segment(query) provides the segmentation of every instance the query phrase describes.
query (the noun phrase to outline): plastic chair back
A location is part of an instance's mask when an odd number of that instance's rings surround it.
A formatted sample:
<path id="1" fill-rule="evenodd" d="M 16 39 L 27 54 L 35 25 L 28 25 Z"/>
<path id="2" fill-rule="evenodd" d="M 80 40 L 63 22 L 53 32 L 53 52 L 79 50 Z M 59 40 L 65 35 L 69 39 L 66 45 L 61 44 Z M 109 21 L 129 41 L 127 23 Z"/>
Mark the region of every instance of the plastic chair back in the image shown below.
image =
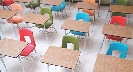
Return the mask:
<path id="1" fill-rule="evenodd" d="M 49 8 L 41 8 L 41 11 L 40 11 L 43 16 L 45 13 L 46 13 L 50 15 L 51 18 L 52 14 L 52 10 Z"/>
<path id="2" fill-rule="evenodd" d="M 121 16 L 112 16 L 110 24 L 118 23 L 122 26 L 125 26 L 126 24 L 126 18 Z"/>
<path id="3" fill-rule="evenodd" d="M 29 36 L 31 41 L 31 43 L 35 48 L 36 44 L 33 36 L 33 32 L 30 30 L 26 28 L 21 28 L 19 31 L 20 37 L 20 41 L 22 41 L 26 42 L 25 38 L 23 37 L 25 36 Z"/>
<path id="4" fill-rule="evenodd" d="M 127 0 L 116 0 L 116 4 L 118 5 L 122 5 L 127 6 Z"/>
<path id="5" fill-rule="evenodd" d="M 67 43 L 73 43 L 74 45 L 74 50 L 79 50 L 78 39 L 78 38 L 71 36 L 63 36 L 62 43 L 62 48 L 67 48 Z"/>
<path id="6" fill-rule="evenodd" d="M 119 57 L 122 58 L 126 58 L 126 55 L 128 50 L 128 46 L 125 44 L 124 44 L 117 42 L 112 42 L 109 47 L 106 53 L 106 55 L 112 55 L 112 51 L 115 50 L 119 50 L 121 53 Z"/>
<path id="7" fill-rule="evenodd" d="M 4 6 L 8 6 L 14 3 L 14 0 L 3 0 L 3 2 L 2 2 Z"/>
<path id="8" fill-rule="evenodd" d="M 112 0 L 112 4 L 116 4 L 116 0 Z"/>
<path id="9" fill-rule="evenodd" d="M 89 14 L 88 14 L 84 12 L 78 12 L 76 15 L 76 20 L 82 19 L 86 22 L 90 22 L 90 19 Z"/>
<path id="10" fill-rule="evenodd" d="M 18 11 L 19 9 L 20 12 L 20 14 L 23 18 L 24 16 L 24 12 L 23 14 L 22 6 L 19 4 L 11 4 L 12 10 L 13 11 Z"/>
<path id="11" fill-rule="evenodd" d="M 84 2 L 93 3 L 95 3 L 95 0 L 84 0 Z"/>

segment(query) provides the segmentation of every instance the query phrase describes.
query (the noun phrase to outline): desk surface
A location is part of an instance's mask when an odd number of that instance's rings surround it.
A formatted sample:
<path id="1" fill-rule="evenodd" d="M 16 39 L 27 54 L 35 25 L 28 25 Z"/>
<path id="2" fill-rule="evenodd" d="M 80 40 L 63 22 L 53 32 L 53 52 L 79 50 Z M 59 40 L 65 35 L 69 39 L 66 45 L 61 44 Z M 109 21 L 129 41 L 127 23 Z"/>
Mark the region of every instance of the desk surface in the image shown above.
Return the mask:
<path id="1" fill-rule="evenodd" d="M 94 72 L 133 72 L 133 60 L 123 59 L 118 57 L 112 56 L 108 56 L 104 54 L 101 54 L 99 53 L 96 60 L 94 67 L 94 70 L 93 68 Z"/>
<path id="2" fill-rule="evenodd" d="M 67 30 L 73 30 L 81 32 L 88 32 L 89 28 L 91 24 L 91 22 L 79 21 L 75 20 L 67 19 L 61 27 L 62 29 Z"/>
<path id="3" fill-rule="evenodd" d="M 16 14 L 18 13 L 15 11 L 4 10 L 0 9 L 0 18 L 9 19 L 15 15 Z"/>
<path id="4" fill-rule="evenodd" d="M 64 1 L 62 0 L 44 0 L 40 3 L 45 4 L 54 5 L 58 6 Z"/>
<path id="5" fill-rule="evenodd" d="M 76 7 L 75 5 L 76 8 L 87 9 L 97 10 L 98 6 L 98 3 L 93 3 L 81 2 L 77 2 Z"/>
<path id="6" fill-rule="evenodd" d="M 14 0 L 17 2 L 24 2 L 29 3 L 33 1 L 34 0 Z"/>
<path id="7" fill-rule="evenodd" d="M 0 41 L 0 54 L 10 56 L 15 58 L 16 57 L 17 57 L 26 46 L 28 43 L 26 42 L 16 40 L 4 38 L 1 40 Z"/>
<path id="8" fill-rule="evenodd" d="M 117 12 L 128 13 L 126 14 L 130 13 L 128 14 L 133 14 L 133 6 L 129 6 L 117 5 L 110 5 L 110 11 L 113 12 Z"/>
<path id="9" fill-rule="evenodd" d="M 50 64 L 57 66 L 65 67 L 66 68 L 75 69 L 77 63 L 80 53 L 78 50 L 72 50 L 64 48 L 62 48 L 54 46 L 49 46 L 49 47 L 44 55 L 41 60 L 41 62 L 42 62 Z"/>
<path id="10" fill-rule="evenodd" d="M 44 15 L 38 14 L 30 13 L 21 21 L 26 22 L 28 22 L 38 24 L 43 24 L 51 17 L 48 15 Z"/>
<path id="11" fill-rule="evenodd" d="M 102 29 L 102 34 L 103 34 L 107 35 L 105 34 L 117 36 L 125 38 L 127 38 L 131 39 L 132 37 L 132 27 L 127 26 L 123 26 L 110 24 L 104 24 L 103 31 Z"/>

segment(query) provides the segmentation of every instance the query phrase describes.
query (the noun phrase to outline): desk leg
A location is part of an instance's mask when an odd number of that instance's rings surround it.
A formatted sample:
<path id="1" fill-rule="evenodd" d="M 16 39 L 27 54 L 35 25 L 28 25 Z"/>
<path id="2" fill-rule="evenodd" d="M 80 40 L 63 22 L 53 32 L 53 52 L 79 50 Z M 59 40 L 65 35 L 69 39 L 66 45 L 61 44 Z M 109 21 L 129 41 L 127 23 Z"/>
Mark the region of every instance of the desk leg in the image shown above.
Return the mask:
<path id="1" fill-rule="evenodd" d="M 58 5 L 59 11 L 59 13 L 60 11 L 61 13 L 60 8 Z M 60 20 L 61 22 L 61 16 L 59 16 Z"/>
<path id="2" fill-rule="evenodd" d="M 73 68 L 72 71 L 73 72 L 74 72 Z"/>
<path id="3" fill-rule="evenodd" d="M 105 39 L 105 34 L 104 36 L 100 49 L 99 54 L 101 50 Z"/>
<path id="4" fill-rule="evenodd" d="M 49 64 L 47 64 L 47 66 L 48 72 L 49 72 Z"/>
<path id="5" fill-rule="evenodd" d="M 48 37 L 46 31 L 45 24 L 43 30 L 45 32 L 47 41 L 49 45 Z"/>
<path id="6" fill-rule="evenodd" d="M 66 33 L 66 29 L 65 31 L 65 35 L 68 35 Z"/>
<path id="7" fill-rule="evenodd" d="M 18 56 L 21 66 L 23 70 L 23 72 L 25 72 L 24 68 L 21 61 L 20 56 Z"/>
<path id="8" fill-rule="evenodd" d="M 87 37 L 86 39 L 87 33 L 85 33 L 84 44 L 84 51 L 86 47 L 86 41 Z"/>
<path id="9" fill-rule="evenodd" d="M 17 32 L 15 30 L 15 28 L 12 22 L 11 23 L 12 25 L 15 32 L 15 34 L 18 41 Z"/>
<path id="10" fill-rule="evenodd" d="M 7 69 L 3 59 L 2 58 L 4 57 L 0 57 L 1 60 L 5 68 L 6 72 L 7 72 Z M 1 54 L 1 56 L 2 56 L 2 55 Z"/>
<path id="11" fill-rule="evenodd" d="M 127 37 L 126 44 L 127 44 L 128 39 Z"/>
<path id="12" fill-rule="evenodd" d="M 100 5 L 98 8 L 98 18 L 99 16 L 99 11 Z"/>
<path id="13" fill-rule="evenodd" d="M 99 9 L 100 7 L 100 0 L 99 1 Z"/>

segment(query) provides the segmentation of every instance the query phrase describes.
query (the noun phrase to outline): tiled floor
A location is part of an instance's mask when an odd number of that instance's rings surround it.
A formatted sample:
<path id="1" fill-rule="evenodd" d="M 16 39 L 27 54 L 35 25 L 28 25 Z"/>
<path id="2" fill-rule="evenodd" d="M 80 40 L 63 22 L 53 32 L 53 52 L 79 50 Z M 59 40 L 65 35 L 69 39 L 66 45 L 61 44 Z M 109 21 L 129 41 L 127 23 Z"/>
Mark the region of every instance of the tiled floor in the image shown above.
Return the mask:
<path id="1" fill-rule="evenodd" d="M 103 36 L 102 31 L 103 25 L 109 21 L 109 16 L 107 19 L 106 17 L 108 10 L 109 7 L 107 6 L 101 6 L 100 9 L 100 17 L 97 16 L 97 10 L 96 13 L 96 20 L 97 21 L 93 22 L 92 21 L 93 18 L 91 16 L 91 20 L 92 24 L 89 30 L 90 35 L 91 36 L 87 37 L 87 41 L 86 50 L 84 50 L 84 40 L 82 39 L 79 44 L 79 49 L 81 52 L 80 58 L 81 63 L 77 64 L 75 72 L 93 72 L 94 65 L 97 57 L 97 55 L 99 52 L 105 54 L 108 48 L 109 44 L 110 43 L 105 43 L 106 40 L 105 40 L 101 50 L 100 52 L 100 47 L 102 43 L 104 35 Z M 66 19 L 75 19 L 76 14 L 78 10 L 72 6 L 70 9 L 70 11 L 68 6 L 67 4 L 66 8 L 67 14 L 68 15 L 62 18 L 61 17 L 61 22 L 58 17 L 55 16 L 55 13 L 53 13 L 54 17 L 54 25 L 57 31 L 57 34 L 53 29 L 49 30 L 47 30 L 52 32 L 54 33 L 49 33 L 48 38 L 49 38 L 49 42 L 47 42 L 46 36 L 40 32 L 39 33 L 39 29 L 35 27 L 33 28 L 28 28 L 34 32 L 34 35 L 36 43 L 36 49 L 38 53 L 33 57 L 38 57 L 35 59 L 31 58 L 29 59 L 33 61 L 27 61 L 29 60 L 22 59 L 22 63 L 24 67 L 26 72 L 47 72 L 47 65 L 40 62 L 41 56 L 42 55 L 44 54 L 47 49 L 49 45 L 56 46 L 61 46 L 62 38 L 65 33 L 65 32 L 62 28 L 61 30 L 61 25 L 63 24 Z M 7 67 L 8 72 L 22 72 L 22 70 L 21 66 L 19 62 L 19 59 L 15 58 L 7 57 L 7 56 L 3 58 L 3 59 Z M 0 25 L 5 36 L 7 38 L 17 39 L 13 30 L 13 28 L 11 24 L 5 23 L 7 24 L 0 24 Z M 73 72 L 69 69 L 63 68 L 56 66 L 51 65 L 49 68 L 50 68 L 50 72 Z M 129 39 L 127 43 L 129 47 L 128 53 L 127 55 L 127 59 L 133 59 L 133 40 L 131 39 Z M 129 24 L 126 25 L 133 27 L 133 19 L 132 21 L 133 15 L 131 15 L 131 17 L 129 20 Z M 6 72 L 4 67 L 0 59 L 0 69 L 2 72 Z M 113 54 L 114 56 L 118 56 L 119 54 L 119 52 L 118 51 L 114 51 Z M 26 16 L 27 15 L 29 9 L 24 8 L 24 12 Z M 121 42 L 124 43 L 125 43 L 126 39 L 125 39 Z M 73 45 L 69 44 L 69 48 L 73 47 L 71 46 Z M 0 31 L 0 35 L 3 37 L 1 38 L 5 37 L 3 36 Z M 33 24 L 28 24 L 31 26 L 33 26 Z M 18 30 L 16 28 L 17 34 L 18 32 Z M 0 20 L 3 21 L 5 22 L 5 20 Z M 41 6 L 44 7 L 44 5 Z M 22 24 L 19 25 L 22 26 Z M 71 15 L 70 13 L 71 11 Z M 25 27 L 27 27 L 26 25 Z M 16 35 L 18 36 L 20 35 Z M 1 8 L 2 10 L 2 7 Z"/>

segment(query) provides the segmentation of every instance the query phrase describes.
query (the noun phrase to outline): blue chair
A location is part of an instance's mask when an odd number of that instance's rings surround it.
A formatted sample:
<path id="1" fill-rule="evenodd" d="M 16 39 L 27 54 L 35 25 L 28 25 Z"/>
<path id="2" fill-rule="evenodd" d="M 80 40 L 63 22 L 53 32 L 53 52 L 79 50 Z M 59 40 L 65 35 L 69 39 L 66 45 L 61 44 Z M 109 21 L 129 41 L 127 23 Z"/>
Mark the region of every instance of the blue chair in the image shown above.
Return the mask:
<path id="1" fill-rule="evenodd" d="M 78 12 L 76 15 L 76 20 L 82 19 L 86 22 L 90 22 L 90 18 L 89 14 L 88 14 L 84 12 Z M 71 33 L 75 35 L 85 36 L 85 33 L 76 31 L 71 30 Z"/>
<path id="2" fill-rule="evenodd" d="M 125 44 L 123 44 L 119 42 L 112 42 L 109 47 L 107 53 L 106 51 L 106 55 L 112 55 L 112 51 L 115 50 L 119 50 L 121 53 L 119 57 L 122 58 L 126 58 L 126 55 L 128 50 L 128 46 Z"/>
<path id="3" fill-rule="evenodd" d="M 116 0 L 112 0 L 112 4 L 116 4 Z"/>
<path id="4" fill-rule="evenodd" d="M 62 12 L 66 5 L 65 0 L 64 0 L 60 6 L 53 6 L 51 9 L 53 10 L 51 11 Z"/>

